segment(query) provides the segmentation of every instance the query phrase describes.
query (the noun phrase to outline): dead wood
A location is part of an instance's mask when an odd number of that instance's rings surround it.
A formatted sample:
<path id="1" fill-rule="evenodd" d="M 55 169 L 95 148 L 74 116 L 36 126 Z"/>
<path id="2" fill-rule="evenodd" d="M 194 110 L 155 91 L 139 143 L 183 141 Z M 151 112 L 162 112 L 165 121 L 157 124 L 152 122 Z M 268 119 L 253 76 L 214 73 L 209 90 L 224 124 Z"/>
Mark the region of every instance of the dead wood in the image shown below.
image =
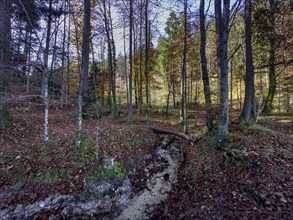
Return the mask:
<path id="1" fill-rule="evenodd" d="M 199 137 L 191 136 L 188 135 L 183 133 L 174 131 L 161 128 L 151 126 L 137 125 L 132 125 L 132 127 L 148 129 L 152 129 L 154 132 L 158 132 L 164 134 L 171 134 L 185 139 L 189 141 L 196 142 L 200 139 Z"/>

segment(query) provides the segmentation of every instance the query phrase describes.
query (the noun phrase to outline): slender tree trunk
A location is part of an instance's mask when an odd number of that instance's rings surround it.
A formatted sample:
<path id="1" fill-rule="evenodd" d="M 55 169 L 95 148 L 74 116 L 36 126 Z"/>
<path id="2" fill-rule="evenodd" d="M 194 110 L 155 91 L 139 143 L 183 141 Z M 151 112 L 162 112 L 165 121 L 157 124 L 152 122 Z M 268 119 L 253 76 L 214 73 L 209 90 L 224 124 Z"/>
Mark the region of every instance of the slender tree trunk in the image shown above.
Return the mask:
<path id="1" fill-rule="evenodd" d="M 108 52 L 108 68 L 110 73 L 109 76 L 108 83 L 109 81 L 108 92 L 108 104 L 110 107 L 110 111 L 112 111 L 112 98 L 111 93 L 113 85 L 113 70 L 112 57 L 111 40 L 109 28 L 109 24 L 107 14 L 106 0 L 103 0 L 103 7 L 104 15 L 105 29 L 107 38 Z"/>
<path id="2" fill-rule="evenodd" d="M 94 100 L 97 100 L 97 79 L 98 71 L 97 62 L 95 60 L 95 55 L 93 43 L 93 38 L 91 39 L 91 43 L 92 59 L 94 72 L 93 75 L 93 79 L 94 95 L 93 93 Z"/>
<path id="3" fill-rule="evenodd" d="M 44 54 L 44 61 L 43 80 L 43 86 L 44 90 L 42 91 L 44 92 L 43 94 L 45 109 L 45 113 L 44 132 L 44 142 L 46 146 L 48 145 L 49 141 L 49 105 L 48 86 L 48 72 L 49 74 L 48 65 L 49 54 L 50 40 L 51 31 L 52 13 L 52 0 L 50 0 L 49 3 L 49 13 L 47 27 L 46 42 Z"/>
<path id="4" fill-rule="evenodd" d="M 228 119 L 229 121 L 228 114 L 228 58 L 227 60 L 228 44 L 229 20 L 230 12 L 229 14 L 230 8 L 230 0 L 223 0 L 223 15 L 221 8 L 221 0 L 215 0 L 215 9 L 216 25 L 217 47 L 218 70 L 220 74 L 220 112 L 218 125 L 218 131 L 219 143 L 226 139 L 228 131 Z"/>
<path id="5" fill-rule="evenodd" d="M 26 76 L 28 68 L 28 60 L 29 44 L 29 34 L 30 36 L 29 31 L 30 33 L 29 28 L 29 24 L 26 24 L 25 32 L 24 47 L 24 54 L 25 58 L 23 70 L 23 75 Z M 21 79 L 22 81 L 22 76 Z M 23 82 L 25 82 L 24 80 Z"/>
<path id="6" fill-rule="evenodd" d="M 141 115 L 142 113 L 143 96 L 142 87 L 142 55 L 143 51 L 142 44 L 142 35 L 143 17 L 143 9 L 142 0 L 140 0 L 140 23 L 139 40 L 139 73 L 139 111 Z"/>
<path id="7" fill-rule="evenodd" d="M 241 109 L 239 108 L 240 104 L 240 99 L 239 94 L 240 92 L 239 91 L 238 80 L 236 83 L 237 97 L 237 110 Z"/>
<path id="8" fill-rule="evenodd" d="M 189 103 L 193 103 L 193 73 L 194 69 L 192 64 L 191 68 L 190 81 L 190 90 L 189 99 Z M 197 82 L 197 80 L 196 73 L 195 74 L 195 78 Z"/>
<path id="9" fill-rule="evenodd" d="M 275 71 L 275 46 L 276 42 L 275 37 L 275 14 L 276 4 L 275 0 L 271 0 L 269 1 L 270 7 L 270 14 L 269 19 L 270 27 L 272 28 L 273 32 L 274 33 L 269 36 L 269 44 L 270 48 L 269 55 L 269 90 L 265 103 L 263 111 L 265 113 L 271 113 L 273 108 L 273 102 L 276 90 L 277 85 Z"/>
<path id="10" fill-rule="evenodd" d="M 65 91 L 65 76 L 64 72 L 65 66 L 65 51 L 66 35 L 66 23 L 67 17 L 65 16 L 63 24 L 63 31 L 62 48 L 62 55 L 61 60 L 62 76 L 62 80 L 61 97 L 61 107 L 63 107 L 64 101 L 64 97 L 66 92 Z M 64 10 L 66 10 L 66 2 L 65 0 L 64 6 Z"/>
<path id="11" fill-rule="evenodd" d="M 17 49 L 17 53 L 19 56 L 20 52 L 21 45 L 22 39 L 22 23 L 23 23 L 21 19 L 19 22 L 18 38 Z M 17 60 L 17 65 L 21 64 L 20 63 L 20 60 L 18 55 Z M 7 12 L 2 12 L 5 13 L 7 14 Z M 3 44 L 4 48 L 5 50 L 5 47 Z M 5 1 L 2 2 L 5 3 Z M 5 7 L 5 6 L 6 5 L 2 6 Z M 5 33 L 4 30 L 3 33 Z M 5 40 L 5 35 L 4 38 Z M 8 2 L 7 0 L 6 2 Z"/>
<path id="12" fill-rule="evenodd" d="M 88 96 L 88 72 L 89 61 L 90 39 L 90 10 L 91 4 L 90 0 L 84 0 L 84 23 L 83 32 L 82 53 L 82 57 L 81 70 L 79 84 L 78 101 L 77 106 L 78 104 L 78 111 L 77 109 L 78 114 L 77 119 L 77 130 L 76 147 L 80 147 L 82 140 L 81 141 L 82 135 L 82 97 L 84 96 Z"/>
<path id="13" fill-rule="evenodd" d="M 105 89 L 105 84 L 107 80 L 105 70 L 104 70 L 101 75 L 101 102 L 102 106 L 105 106 L 105 93 L 106 87 Z M 100 60 L 103 61 L 104 59 L 105 50 L 105 46 L 104 45 L 105 41 L 101 40 L 101 49 Z M 102 69 L 106 69 L 106 64 L 104 61 L 102 64 Z"/>
<path id="14" fill-rule="evenodd" d="M 166 119 L 168 117 L 169 107 L 170 100 L 171 88 L 171 83 L 170 76 L 169 74 L 167 78 L 168 84 L 168 91 L 167 100 L 166 115 Z M 166 73 L 166 70 L 165 71 Z"/>
<path id="15" fill-rule="evenodd" d="M 133 0 L 130 0 L 130 13 L 129 17 L 130 21 L 129 30 L 129 63 L 130 67 L 129 78 L 129 97 L 128 114 L 128 122 L 131 123 L 132 123 L 133 117 L 133 113 L 132 96 L 132 65 L 133 61 L 132 52 L 132 38 L 133 14 Z"/>
<path id="16" fill-rule="evenodd" d="M 269 90 L 265 103 L 263 111 L 265 113 L 271 113 L 273 108 L 273 102 L 276 90 L 277 82 L 276 83 L 275 66 L 275 39 L 271 38 L 270 41 L 269 46 L 270 44 L 269 61 Z"/>
<path id="17" fill-rule="evenodd" d="M 255 100 L 254 89 L 254 70 L 252 53 L 251 24 L 251 17 L 252 5 L 251 0 L 246 0 L 245 3 L 245 10 L 246 14 L 245 21 L 245 33 L 246 55 L 246 70 L 245 91 L 245 95 L 244 104 L 242 112 L 240 116 L 240 120 L 244 121 L 246 124 L 250 119 L 251 113 L 251 109 L 254 108 L 254 102 L 255 104 L 254 98 Z"/>
<path id="18" fill-rule="evenodd" d="M 82 96 L 85 97 L 89 96 L 88 79 L 88 69 L 89 59 L 90 31 L 90 23 L 91 5 L 91 1 L 89 0 L 84 0 L 84 21 L 83 36 L 82 51 L 82 55 L 81 74 L 81 82 Z"/>
<path id="19" fill-rule="evenodd" d="M 291 85 L 288 83 L 286 87 L 286 99 L 287 103 L 286 110 L 287 113 L 290 113 L 290 102 L 292 93 L 291 95 L 290 90 Z M 286 66 L 285 69 L 286 79 L 289 79 L 288 66 Z"/>
<path id="20" fill-rule="evenodd" d="M 54 40 L 53 49 L 51 65 L 50 69 L 50 73 L 49 80 L 51 79 L 52 85 L 53 89 L 52 87 L 51 95 L 54 96 L 55 86 L 55 82 L 53 78 L 53 73 L 55 62 L 56 57 L 56 53 L 57 47 L 56 48 L 57 42 L 57 37 L 58 33 L 57 28 L 58 30 L 58 24 L 59 20 L 58 18 L 55 22 L 54 33 L 55 31 L 54 36 Z"/>
<path id="21" fill-rule="evenodd" d="M 230 65 L 230 108 L 233 109 L 233 58 L 231 58 Z"/>
<path id="22" fill-rule="evenodd" d="M 126 41 L 125 24 L 123 27 L 123 31 L 124 47 L 124 66 L 125 82 L 126 93 L 127 101 L 127 107 L 129 103 L 129 94 L 128 81 L 127 66 L 127 62 L 126 47 Z"/>
<path id="23" fill-rule="evenodd" d="M 149 56 L 148 58 L 149 46 L 149 40 L 148 29 L 149 31 L 148 24 L 148 6 L 149 0 L 146 0 L 145 5 L 145 72 L 146 90 L 146 94 L 147 112 L 146 118 L 147 122 L 147 125 L 149 125 L 150 115 L 150 99 L 149 94 L 150 96 L 149 87 L 149 79 L 148 66 Z"/>
<path id="24" fill-rule="evenodd" d="M 206 115 L 206 123 L 208 130 L 209 133 L 213 132 L 214 127 L 213 124 L 212 108 L 211 97 L 209 81 L 208 71 L 207 67 L 206 50 L 206 34 L 205 19 L 205 15 L 204 6 L 205 2 L 206 1 L 202 0 L 200 2 L 200 22 L 201 42 L 200 50 L 201 60 L 201 66 L 202 78 L 204 86 L 205 103 Z"/>
<path id="25" fill-rule="evenodd" d="M 66 88 L 66 95 L 65 93 L 66 99 L 65 97 L 66 102 L 68 102 L 70 87 L 70 80 L 69 82 L 70 78 L 69 76 L 70 74 L 70 37 L 71 39 L 70 30 L 71 23 L 70 20 L 70 12 L 71 14 L 70 0 L 68 0 L 68 31 L 67 48 L 67 71 Z"/>
<path id="26" fill-rule="evenodd" d="M 187 51 L 187 0 L 185 0 L 184 3 L 184 40 L 183 55 L 182 74 L 182 92 L 181 90 L 182 100 L 181 104 L 183 120 L 184 128 L 184 133 L 187 133 L 187 117 L 186 98 L 186 69 Z"/>
<path id="27" fill-rule="evenodd" d="M 113 28 L 111 14 L 111 8 L 109 3 L 109 11 L 108 9 L 109 17 L 109 21 L 110 25 L 109 29 L 111 33 L 111 40 L 112 58 L 111 56 L 112 64 L 112 89 L 113 107 L 113 116 L 116 117 L 117 115 L 117 109 L 116 92 L 116 70 L 117 66 L 116 61 L 116 48 L 113 33 Z"/>
<path id="28" fill-rule="evenodd" d="M 135 107 L 137 110 L 139 102 L 138 97 L 138 80 L 137 63 L 137 56 L 136 56 L 133 57 L 134 72 L 133 71 L 134 77 L 134 84 L 135 100 Z M 133 36 L 134 40 L 133 38 L 134 44 L 134 54 L 136 55 L 137 53 L 137 40 L 135 28 L 135 25 L 133 25 Z"/>
<path id="29" fill-rule="evenodd" d="M 240 78 L 240 109 L 242 109 L 242 78 Z M 240 74 L 243 75 L 243 74 L 244 73 Z"/>
<path id="30" fill-rule="evenodd" d="M 174 67 L 174 63 L 173 52 L 173 48 L 171 48 L 171 74 L 170 74 L 172 86 L 172 90 L 173 106 L 174 110 L 176 107 L 176 99 L 175 86 L 175 82 Z"/>
<path id="31" fill-rule="evenodd" d="M 172 78 L 173 78 L 172 82 L 173 80 L 172 85 L 172 93 L 173 103 L 173 107 L 175 110 L 176 106 L 176 94 L 175 87 L 174 76 L 174 74 Z"/>
<path id="32" fill-rule="evenodd" d="M 28 93 L 29 92 L 30 82 L 31 65 L 31 44 L 32 36 L 32 32 L 29 28 L 29 32 L 28 47 L 28 54 L 26 60 L 26 64 L 27 68 L 26 69 L 26 78 L 27 76 L 26 85 L 26 93 Z"/>

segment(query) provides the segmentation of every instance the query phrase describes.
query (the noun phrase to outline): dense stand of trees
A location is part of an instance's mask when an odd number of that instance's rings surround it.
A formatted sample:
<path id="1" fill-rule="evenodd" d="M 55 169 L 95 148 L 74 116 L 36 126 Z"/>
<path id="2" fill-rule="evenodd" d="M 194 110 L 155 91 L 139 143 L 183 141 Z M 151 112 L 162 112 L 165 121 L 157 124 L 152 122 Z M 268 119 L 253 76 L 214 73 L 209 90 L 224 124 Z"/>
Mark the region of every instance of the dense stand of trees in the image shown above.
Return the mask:
<path id="1" fill-rule="evenodd" d="M 218 0 L 210 1 L 200 0 L 196 6 L 193 1 L 169 1 L 160 3 L 147 0 L 126 0 L 122 1 L 102 0 L 1 0 L 0 5 L 0 97 L 0 129 L 5 128 L 10 120 L 9 103 L 6 99 L 10 82 L 24 85 L 24 94 L 28 96 L 38 96 L 42 99 L 45 111 L 44 120 L 44 143 L 49 144 L 49 110 L 52 105 L 64 105 L 77 102 L 77 146 L 82 142 L 82 118 L 95 117 L 92 106 L 102 105 L 104 112 L 111 112 L 115 118 L 122 107 L 128 109 L 128 122 L 133 122 L 133 113 L 145 114 L 148 126 L 151 122 L 151 109 L 157 108 L 168 116 L 172 107 L 180 109 L 178 120 L 184 123 L 184 133 L 188 132 L 188 115 L 187 108 L 191 103 L 194 109 L 200 104 L 205 104 L 207 129 L 209 134 L 217 134 L 220 142 L 227 137 L 229 126 L 229 112 L 232 108 L 240 113 L 239 122 L 248 123 L 255 120 L 260 113 L 285 112 L 292 112 L 293 54 L 292 34 L 293 27 L 292 2 L 288 0 L 279 1 L 273 0 L 248 0 L 242 1 Z M 161 16 L 155 13 L 159 8 L 171 11 L 165 25 L 165 34 L 157 35 L 156 25 Z M 117 38 L 118 33 L 123 33 L 123 37 Z M 59 101 L 51 102 L 52 98 Z"/>

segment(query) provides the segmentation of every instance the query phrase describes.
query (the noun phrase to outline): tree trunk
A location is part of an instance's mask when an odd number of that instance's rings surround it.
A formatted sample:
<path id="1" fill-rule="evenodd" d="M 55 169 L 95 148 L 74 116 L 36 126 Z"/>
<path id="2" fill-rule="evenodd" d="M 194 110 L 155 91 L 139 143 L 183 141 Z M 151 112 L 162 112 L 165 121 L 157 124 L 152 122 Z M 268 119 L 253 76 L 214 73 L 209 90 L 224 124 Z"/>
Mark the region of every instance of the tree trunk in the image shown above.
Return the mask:
<path id="1" fill-rule="evenodd" d="M 129 94 L 128 81 L 127 66 L 127 62 L 126 47 L 126 40 L 125 25 L 123 27 L 123 31 L 124 47 L 124 66 L 125 82 L 126 93 L 127 101 L 127 106 L 129 102 Z"/>
<path id="2" fill-rule="evenodd" d="M 66 93 L 65 90 L 66 86 L 65 88 L 65 76 L 64 72 L 65 66 L 65 51 L 66 35 L 66 22 L 67 18 L 65 16 L 63 25 L 63 32 L 62 49 L 61 65 L 62 71 L 62 80 L 61 97 L 61 107 L 63 107 L 65 94 Z M 66 2 L 65 0 L 64 6 L 64 10 L 66 10 Z"/>
<path id="3" fill-rule="evenodd" d="M 56 48 L 57 41 L 58 31 L 57 31 L 59 24 L 58 26 L 59 20 L 60 19 L 56 19 L 54 27 L 54 42 L 53 46 L 52 59 L 51 63 L 50 72 L 49 81 L 51 78 L 52 86 L 53 87 L 51 92 L 51 96 L 52 96 L 56 95 L 54 94 L 55 88 L 54 89 L 55 85 L 55 82 L 53 78 L 53 71 L 55 63 L 56 55 L 57 46 Z"/>
<path id="4" fill-rule="evenodd" d="M 49 11 L 47 27 L 46 43 L 45 47 L 44 56 L 44 60 L 43 79 L 43 95 L 45 108 L 45 112 L 44 133 L 44 141 L 46 146 L 48 145 L 49 141 L 49 105 L 48 86 L 48 71 L 49 73 L 48 66 L 49 53 L 50 41 L 51 30 L 52 14 L 52 0 L 50 0 L 49 3 Z"/>
<path id="5" fill-rule="evenodd" d="M 93 96 L 94 100 L 97 100 L 97 79 L 98 71 L 97 62 L 95 60 L 95 55 L 93 43 L 93 37 L 91 40 L 91 45 L 92 59 L 94 72 L 93 75 L 93 86 L 94 92 Z"/>
<path id="6" fill-rule="evenodd" d="M 206 51 L 206 34 L 205 19 L 205 15 L 204 6 L 205 2 L 206 1 L 202 0 L 200 2 L 200 23 L 201 43 L 200 50 L 201 60 L 201 64 L 202 78 L 204 86 L 205 103 L 206 115 L 206 123 L 208 130 L 209 133 L 213 132 L 213 121 L 212 110 L 211 97 L 208 72 L 207 66 Z"/>
<path id="7" fill-rule="evenodd" d="M 245 122 L 246 123 L 250 120 L 251 110 L 254 106 L 254 101 L 255 97 L 254 92 L 254 68 L 253 63 L 252 46 L 252 42 L 251 35 L 252 37 L 251 28 L 251 17 L 252 5 L 251 0 L 246 0 L 245 3 L 245 10 L 246 14 L 245 21 L 245 33 L 246 55 L 246 69 L 245 90 L 245 95 L 243 108 L 242 112 L 240 116 L 240 120 Z"/>
<path id="8" fill-rule="evenodd" d="M 183 55 L 182 74 L 182 89 L 181 93 L 182 97 L 182 104 L 181 102 L 182 108 L 182 112 L 184 128 L 184 133 L 187 133 L 187 117 L 186 98 L 186 90 L 187 92 L 186 83 L 186 69 L 187 51 L 187 0 L 185 0 L 184 3 L 184 42 Z"/>
<path id="9" fill-rule="evenodd" d="M 139 60 L 140 58 L 139 65 L 139 111 L 141 115 L 142 113 L 143 96 L 142 87 L 142 59 L 143 55 L 142 40 L 142 35 L 143 17 L 143 9 L 142 0 L 140 0 L 140 22 L 139 39 Z"/>
<path id="10" fill-rule="evenodd" d="M 269 90 L 265 103 L 264 107 L 263 112 L 268 114 L 272 112 L 273 106 L 273 100 L 275 95 L 277 83 L 276 81 L 275 68 L 275 39 L 271 38 L 270 40 L 269 63 Z"/>
<path id="11" fill-rule="evenodd" d="M 147 112 L 146 118 L 147 120 L 147 125 L 149 125 L 150 115 L 150 99 L 149 94 L 150 96 L 149 87 L 149 82 L 148 63 L 149 59 L 148 55 L 149 49 L 149 40 L 148 29 L 149 31 L 148 24 L 149 20 L 148 19 L 148 6 L 149 0 L 146 0 L 145 5 L 145 72 L 146 90 L 146 94 Z"/>
<path id="12" fill-rule="evenodd" d="M 270 28 L 272 28 L 272 33 L 269 34 L 269 47 L 270 45 L 269 54 L 269 90 L 265 103 L 264 107 L 263 112 L 268 114 L 272 112 L 273 106 L 273 102 L 276 90 L 277 84 L 276 80 L 275 67 L 275 50 L 276 42 L 275 35 L 276 37 L 275 28 L 275 18 L 276 4 L 275 0 L 270 0 L 269 2 L 270 6 L 269 21 Z"/>
<path id="13" fill-rule="evenodd" d="M 221 4 L 221 0 L 215 0 L 215 12 L 216 24 L 217 46 L 218 71 L 220 74 L 220 112 L 218 124 L 218 131 L 219 143 L 226 139 L 228 131 L 228 119 L 229 121 L 228 114 L 228 61 L 227 57 L 228 47 L 228 42 L 229 22 L 230 0 L 224 0 L 223 5 L 223 14 L 222 16 Z"/>
<path id="14" fill-rule="evenodd" d="M 111 56 L 112 64 L 112 90 L 113 108 L 113 116 L 116 117 L 117 115 L 117 109 L 116 92 L 116 66 L 117 68 L 116 59 L 116 48 L 113 33 L 113 28 L 111 15 L 111 11 L 110 4 L 109 5 L 109 11 L 108 9 L 109 17 L 109 21 L 110 25 L 109 29 L 111 34 L 111 45 L 112 53 L 111 51 L 112 57 Z"/>
<path id="15" fill-rule="evenodd" d="M 132 96 L 132 60 L 133 62 L 132 55 L 132 38 L 133 14 L 133 0 L 130 0 L 130 13 L 129 17 L 130 21 L 129 30 L 129 63 L 130 67 L 129 78 L 129 97 L 128 114 L 128 122 L 131 123 L 132 123 L 133 117 L 133 113 Z"/>
<path id="16" fill-rule="evenodd" d="M 231 58 L 230 65 L 230 107 L 232 111 L 233 108 L 233 58 Z"/>
<path id="17" fill-rule="evenodd" d="M 69 12 L 68 17 L 68 32 L 67 49 L 67 71 L 66 88 L 66 92 L 65 96 L 66 96 L 65 100 L 68 101 L 70 88 L 69 82 L 70 78 L 69 76 L 70 74 L 70 41 L 69 39 L 71 38 L 70 31 L 71 22 L 70 21 L 70 12 L 71 14 L 70 0 L 68 0 L 68 14 Z"/>
<path id="18" fill-rule="evenodd" d="M 134 85 L 135 101 L 135 107 L 137 110 L 139 102 L 138 97 L 138 80 L 137 63 L 137 56 L 136 56 L 133 57 L 134 72 L 133 71 L 134 79 Z M 134 49 L 134 54 L 136 55 L 137 53 L 137 38 L 136 34 L 135 25 L 133 25 L 133 33 Z"/>
<path id="19" fill-rule="evenodd" d="M 109 75 L 108 98 L 108 104 L 110 107 L 110 111 L 112 111 L 112 97 L 111 95 L 113 91 L 113 72 L 112 55 L 110 31 L 109 24 L 107 16 L 107 13 L 106 0 L 103 0 L 104 19 L 105 25 L 105 29 L 107 38 L 108 52 L 108 68 L 110 73 Z"/>
<path id="20" fill-rule="evenodd" d="M 82 53 L 82 57 L 81 70 L 79 83 L 78 102 L 78 106 L 77 113 L 78 111 L 77 122 L 77 134 L 76 143 L 77 147 L 80 147 L 82 140 L 81 141 L 82 131 L 82 97 L 84 96 L 88 96 L 88 72 L 89 61 L 90 39 L 90 0 L 84 0 L 84 23 L 83 32 Z M 86 83 L 87 85 L 83 85 Z"/>
<path id="21" fill-rule="evenodd" d="M 84 0 L 84 20 L 83 35 L 82 52 L 81 75 L 81 83 L 82 95 L 83 97 L 87 97 L 89 95 L 88 80 L 88 73 L 89 55 L 90 35 L 90 19 L 91 1 L 89 0 Z"/>
<path id="22" fill-rule="evenodd" d="M 30 92 L 29 91 L 30 83 L 31 64 L 31 47 L 32 37 L 32 33 L 31 28 L 29 28 L 27 29 L 29 33 L 27 45 L 26 63 L 26 73 L 25 71 L 26 79 L 27 79 L 26 82 L 26 93 Z"/>

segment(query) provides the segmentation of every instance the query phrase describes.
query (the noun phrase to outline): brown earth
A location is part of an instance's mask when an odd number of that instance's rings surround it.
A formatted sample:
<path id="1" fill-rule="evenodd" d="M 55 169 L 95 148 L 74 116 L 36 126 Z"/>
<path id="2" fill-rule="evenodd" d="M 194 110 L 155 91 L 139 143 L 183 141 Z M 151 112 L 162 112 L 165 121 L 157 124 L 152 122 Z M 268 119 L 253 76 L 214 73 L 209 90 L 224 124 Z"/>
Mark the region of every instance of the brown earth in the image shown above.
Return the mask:
<path id="1" fill-rule="evenodd" d="M 234 123 L 230 125 L 230 137 L 225 150 L 214 150 L 215 142 L 214 138 L 203 135 L 205 131 L 204 120 L 204 108 L 190 105 L 189 110 L 189 130 L 192 135 L 202 136 L 201 140 L 193 146 L 188 140 L 180 140 L 185 159 L 180 168 L 178 179 L 168 200 L 155 207 L 154 211 L 149 216 L 153 219 L 233 219 L 237 218 L 246 219 L 293 219 L 293 117 L 288 115 L 262 116 L 257 125 L 248 128 L 244 128 Z M 14 104 L 11 109 L 13 118 L 13 125 L 5 131 L 0 131 L 0 209 L 4 209 L 12 205 L 33 203 L 54 194 L 74 194 L 84 190 L 84 178 L 87 173 L 96 162 L 95 153 L 97 122 L 93 119 L 84 120 L 84 130 L 86 143 L 81 150 L 74 147 L 75 129 L 75 110 L 72 106 L 61 108 L 53 107 L 50 111 L 50 146 L 45 148 L 42 144 L 43 122 L 43 110 L 41 106 L 25 106 L 18 104 Z M 145 154 L 152 153 L 160 143 L 158 136 L 150 130 L 133 128 L 126 123 L 126 110 L 122 111 L 118 119 L 114 119 L 110 116 L 103 117 L 99 124 L 99 158 L 114 157 L 118 161 L 126 166 Z M 178 124 L 179 115 L 178 110 L 172 110 L 168 118 L 154 111 L 151 116 L 151 125 L 175 131 L 182 131 L 182 125 Z M 145 124 L 145 116 L 135 115 L 134 124 Z M 233 110 L 231 121 L 235 121 L 239 113 Z M 141 176 L 132 177 L 134 183 Z"/>

